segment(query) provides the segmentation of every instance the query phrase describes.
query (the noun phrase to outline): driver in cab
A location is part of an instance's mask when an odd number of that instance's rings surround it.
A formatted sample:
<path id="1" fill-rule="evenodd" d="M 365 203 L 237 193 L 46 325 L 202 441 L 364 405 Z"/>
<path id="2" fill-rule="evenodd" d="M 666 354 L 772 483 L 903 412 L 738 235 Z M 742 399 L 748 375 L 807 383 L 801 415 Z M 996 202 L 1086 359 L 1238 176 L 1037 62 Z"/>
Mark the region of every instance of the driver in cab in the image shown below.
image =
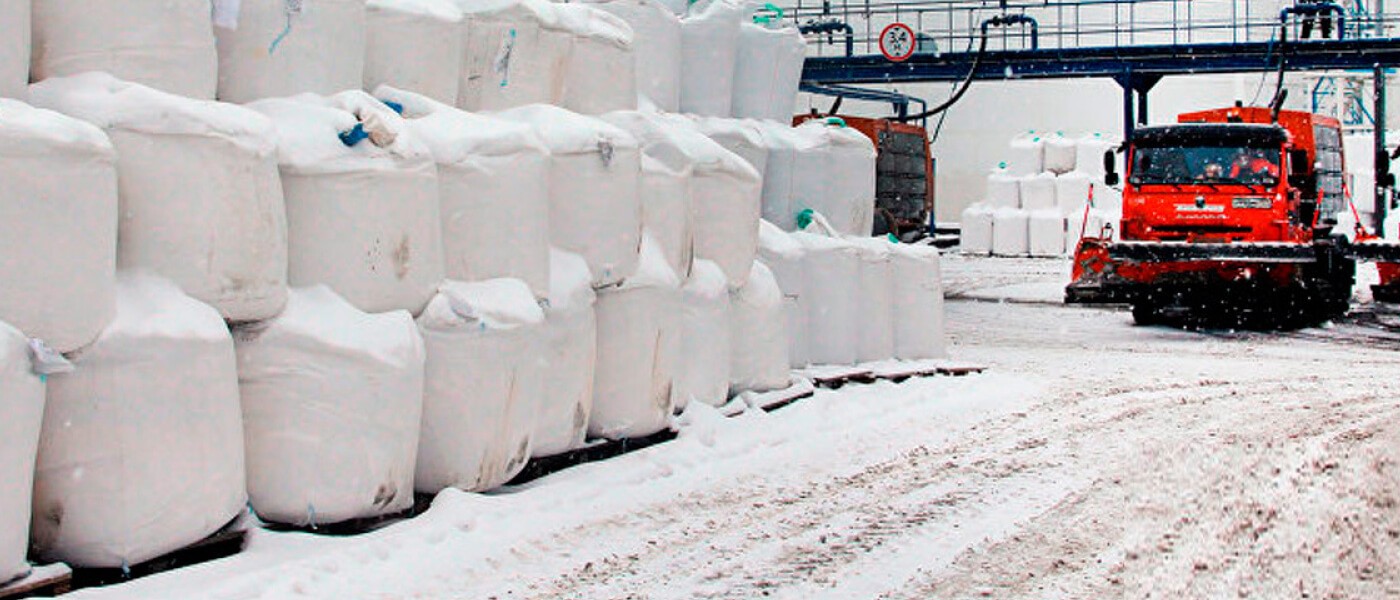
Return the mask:
<path id="1" fill-rule="evenodd" d="M 1280 174 L 1280 167 L 1265 156 L 1264 150 L 1260 149 L 1242 151 L 1232 164 L 1229 174 L 1229 178 L 1239 180 L 1245 178 L 1255 180 L 1264 180 L 1270 178 L 1276 181 Z"/>

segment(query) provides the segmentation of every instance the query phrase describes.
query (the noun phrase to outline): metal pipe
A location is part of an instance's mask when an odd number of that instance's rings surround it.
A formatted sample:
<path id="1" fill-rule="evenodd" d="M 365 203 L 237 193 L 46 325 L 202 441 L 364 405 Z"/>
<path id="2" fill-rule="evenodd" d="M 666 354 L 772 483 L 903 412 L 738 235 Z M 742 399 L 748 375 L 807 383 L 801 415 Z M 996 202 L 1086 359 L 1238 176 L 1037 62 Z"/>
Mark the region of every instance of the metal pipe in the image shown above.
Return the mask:
<path id="1" fill-rule="evenodd" d="M 1386 101 L 1385 84 L 1386 78 L 1384 66 L 1377 64 L 1374 68 L 1373 117 L 1374 125 L 1374 160 L 1379 161 L 1389 160 L 1389 156 L 1386 152 Z M 1388 208 L 1387 197 L 1387 190 L 1379 176 L 1382 166 L 1378 161 L 1373 170 L 1376 174 L 1373 200 L 1374 212 L 1374 231 L 1383 233 L 1386 214 Z"/>
<path id="2" fill-rule="evenodd" d="M 845 36 L 845 55 L 849 57 L 853 56 L 854 36 L 854 29 L 846 22 L 833 20 L 825 21 L 818 21 L 814 20 L 799 26 L 800 33 L 804 34 L 818 34 L 838 32 L 844 32 Z"/>
<path id="3" fill-rule="evenodd" d="M 1290 15 L 1298 15 L 1307 18 L 1321 16 L 1325 13 L 1336 14 L 1337 40 L 1345 39 L 1345 11 L 1340 5 L 1334 2 L 1315 2 L 1299 4 L 1284 8 L 1280 12 L 1280 22 L 1286 25 Z"/>
<path id="4" fill-rule="evenodd" d="M 984 38 L 986 37 L 989 26 L 995 26 L 1008 27 L 1014 25 L 1027 25 L 1030 27 L 1031 39 L 1031 50 L 1038 50 L 1039 46 L 1038 37 L 1038 21 L 1032 17 L 1022 14 L 1005 14 L 994 16 L 982 22 L 981 27 L 981 31 Z"/>

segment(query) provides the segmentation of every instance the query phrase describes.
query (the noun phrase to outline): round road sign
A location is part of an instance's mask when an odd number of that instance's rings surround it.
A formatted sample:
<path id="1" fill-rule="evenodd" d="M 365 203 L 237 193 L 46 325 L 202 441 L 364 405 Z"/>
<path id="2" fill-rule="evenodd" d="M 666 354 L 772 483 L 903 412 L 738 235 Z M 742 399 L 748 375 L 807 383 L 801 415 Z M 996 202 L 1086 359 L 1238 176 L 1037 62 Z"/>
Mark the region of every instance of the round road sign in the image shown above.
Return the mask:
<path id="1" fill-rule="evenodd" d="M 892 23 L 883 29 L 879 38 L 879 47 L 881 52 L 889 61 L 902 62 L 910 58 L 914 53 L 917 47 L 917 42 L 914 31 L 907 25 L 900 23 Z"/>

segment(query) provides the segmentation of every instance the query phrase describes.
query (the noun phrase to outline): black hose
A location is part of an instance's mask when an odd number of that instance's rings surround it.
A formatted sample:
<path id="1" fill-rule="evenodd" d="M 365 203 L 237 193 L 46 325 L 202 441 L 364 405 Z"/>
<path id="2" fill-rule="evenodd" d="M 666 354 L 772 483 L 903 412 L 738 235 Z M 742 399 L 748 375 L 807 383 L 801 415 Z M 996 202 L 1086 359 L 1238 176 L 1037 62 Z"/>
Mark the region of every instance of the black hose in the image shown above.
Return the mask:
<path id="1" fill-rule="evenodd" d="M 968 73 L 955 92 L 943 103 L 925 111 L 918 113 L 896 118 L 895 121 L 906 122 L 920 120 L 942 113 L 950 108 L 960 100 L 969 88 L 984 56 L 987 44 L 988 36 L 984 26 L 978 49 Z"/>
<path id="2" fill-rule="evenodd" d="M 1287 43 L 1287 25 L 1283 25 L 1280 30 L 1279 51 L 1279 62 L 1275 94 L 1270 103 L 1272 110 L 1272 118 L 1273 122 L 1277 122 L 1278 114 L 1286 97 L 1285 91 L 1283 88 L 1286 65 L 1286 57 L 1288 48 Z"/>

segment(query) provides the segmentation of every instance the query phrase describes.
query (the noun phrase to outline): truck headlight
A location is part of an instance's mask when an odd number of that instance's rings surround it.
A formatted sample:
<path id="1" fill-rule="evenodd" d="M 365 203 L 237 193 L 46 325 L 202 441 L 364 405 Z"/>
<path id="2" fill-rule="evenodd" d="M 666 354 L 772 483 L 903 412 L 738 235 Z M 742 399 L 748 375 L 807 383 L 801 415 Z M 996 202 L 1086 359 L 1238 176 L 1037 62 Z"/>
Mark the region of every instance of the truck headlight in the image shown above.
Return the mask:
<path id="1" fill-rule="evenodd" d="M 1268 209 L 1272 207 L 1272 198 L 1268 197 L 1242 196 L 1233 198 L 1232 207 L 1238 209 Z"/>

